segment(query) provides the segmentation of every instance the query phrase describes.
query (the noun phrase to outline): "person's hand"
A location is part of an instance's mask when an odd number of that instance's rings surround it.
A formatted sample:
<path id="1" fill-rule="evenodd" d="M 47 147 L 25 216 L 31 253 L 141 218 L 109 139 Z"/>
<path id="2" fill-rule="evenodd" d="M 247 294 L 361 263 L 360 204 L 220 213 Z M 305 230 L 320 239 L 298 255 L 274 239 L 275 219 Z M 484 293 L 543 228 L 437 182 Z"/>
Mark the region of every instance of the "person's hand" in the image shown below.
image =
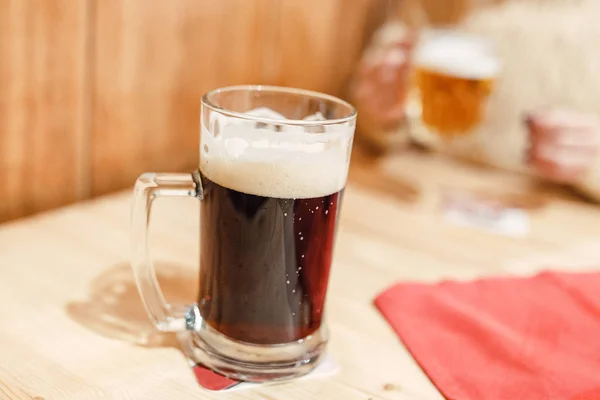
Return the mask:
<path id="1" fill-rule="evenodd" d="M 600 123 L 596 117 L 563 110 L 546 110 L 532 113 L 527 117 L 526 122 L 529 132 L 530 146 L 528 156 L 529 163 L 540 176 L 555 182 L 571 184 L 578 183 L 596 163 L 600 148 Z"/>
<path id="2" fill-rule="evenodd" d="M 414 46 L 414 37 L 410 35 L 402 38 L 392 44 L 377 50 L 375 55 L 371 59 L 362 61 L 358 68 L 355 78 L 355 83 L 353 97 L 358 109 L 361 114 L 368 114 L 369 119 L 385 124 L 397 122 L 403 118 L 405 113 L 407 95 L 409 90 L 412 50 Z"/>

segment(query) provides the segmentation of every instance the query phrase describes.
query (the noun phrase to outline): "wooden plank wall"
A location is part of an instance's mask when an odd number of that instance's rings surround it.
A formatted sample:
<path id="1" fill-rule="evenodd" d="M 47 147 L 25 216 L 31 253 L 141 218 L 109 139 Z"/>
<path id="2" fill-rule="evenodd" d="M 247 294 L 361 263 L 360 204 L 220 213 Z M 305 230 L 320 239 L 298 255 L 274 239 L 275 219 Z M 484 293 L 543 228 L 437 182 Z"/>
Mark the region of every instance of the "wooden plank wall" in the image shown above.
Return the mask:
<path id="1" fill-rule="evenodd" d="M 204 92 L 223 85 L 247 83 L 266 83 L 304 87 L 337 94 L 341 93 L 370 29 L 374 28 L 385 12 L 388 0 L 177 0 L 161 1 L 127 0 L 0 0 L 0 222 L 67 204 L 130 186 L 140 172 L 189 170 L 197 164 L 200 95 Z"/>
<path id="2" fill-rule="evenodd" d="M 0 222 L 56 207 L 131 186 L 137 175 L 144 171 L 180 171 L 195 168 L 197 157 L 200 95 L 208 90 L 228 84 L 261 83 L 301 87 L 341 95 L 363 47 L 371 32 L 384 18 L 394 0 L 180 0 L 158 1 L 134 0 L 0 0 Z M 404 5 L 422 1 L 436 11 L 443 5 L 455 9 L 456 3 L 475 0 L 404 0 Z"/>
<path id="3" fill-rule="evenodd" d="M 200 97 L 203 92 L 225 85 L 251 83 L 275 84 L 301 87 L 339 94 L 343 88 L 361 49 L 371 10 L 375 5 L 386 6 L 384 1 L 362 0 L 243 0 L 209 1 L 181 0 L 150 2 L 143 0 L 105 0 L 96 2 L 95 57 L 97 68 L 94 76 L 92 193 L 96 195 L 129 186 L 142 171 L 191 170 L 197 163 Z"/>
<path id="4" fill-rule="evenodd" d="M 55 207 L 84 198 L 87 194 L 82 186 L 88 165 L 85 156 L 87 149 L 83 139 L 86 132 L 86 100 L 89 96 L 87 84 L 88 76 L 86 55 L 88 36 L 89 4 L 87 0 L 52 0 L 44 1 L 22 0 L 0 0 L 0 221 L 29 214 L 41 210 Z"/>

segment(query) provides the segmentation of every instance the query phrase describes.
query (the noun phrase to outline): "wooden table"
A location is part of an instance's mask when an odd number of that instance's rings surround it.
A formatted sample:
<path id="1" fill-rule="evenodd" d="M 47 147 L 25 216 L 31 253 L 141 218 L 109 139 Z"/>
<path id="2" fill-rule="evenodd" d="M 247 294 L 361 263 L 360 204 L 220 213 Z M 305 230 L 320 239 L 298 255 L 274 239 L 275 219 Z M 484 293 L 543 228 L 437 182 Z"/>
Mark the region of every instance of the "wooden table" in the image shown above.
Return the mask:
<path id="1" fill-rule="evenodd" d="M 541 268 L 584 269 L 600 264 L 600 209 L 554 189 L 540 188 L 527 178 L 472 167 L 417 153 L 406 153 L 384 161 L 380 165 L 353 171 L 346 195 L 328 301 L 328 313 L 331 335 L 330 352 L 342 368 L 334 377 L 281 384 L 225 394 L 205 392 L 199 386 L 172 336 L 156 334 L 145 317 L 129 269 L 129 191 L 2 226 L 0 231 L 0 399 L 176 399 L 223 398 L 274 399 L 442 399 L 371 302 L 375 295 L 398 280 L 436 281 L 444 278 L 469 279 L 486 275 L 529 274 Z M 198 250 L 198 206 L 195 199 L 158 202 L 153 216 L 151 241 L 162 285 L 171 301 L 189 301 L 194 298 Z M 477 229 L 456 227 L 444 221 L 439 211 L 441 189 L 450 187 L 476 190 L 515 197 L 531 209 L 531 234 L 524 238 L 500 236 Z"/>

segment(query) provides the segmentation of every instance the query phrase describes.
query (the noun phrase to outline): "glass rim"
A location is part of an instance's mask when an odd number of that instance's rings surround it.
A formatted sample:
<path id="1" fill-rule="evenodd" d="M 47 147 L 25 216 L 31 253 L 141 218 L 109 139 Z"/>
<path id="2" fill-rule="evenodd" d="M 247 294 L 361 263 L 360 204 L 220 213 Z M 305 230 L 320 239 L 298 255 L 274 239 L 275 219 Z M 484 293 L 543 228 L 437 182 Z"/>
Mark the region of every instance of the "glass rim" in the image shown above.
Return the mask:
<path id="1" fill-rule="evenodd" d="M 356 108 L 348 102 L 335 96 L 311 90 L 280 86 L 268 85 L 236 85 L 222 87 L 209 91 L 202 96 L 201 101 L 202 106 L 206 107 L 225 116 L 237 118 L 245 120 L 281 125 L 311 126 L 336 125 L 346 123 L 356 118 L 357 114 Z M 347 116 L 339 118 L 313 121 L 301 119 L 287 119 L 283 120 L 273 118 L 250 115 L 243 112 L 234 111 L 214 104 L 209 98 L 216 94 L 236 91 L 243 92 L 261 92 L 259 91 L 293 94 L 316 98 L 332 102 L 347 108 L 349 112 Z"/>

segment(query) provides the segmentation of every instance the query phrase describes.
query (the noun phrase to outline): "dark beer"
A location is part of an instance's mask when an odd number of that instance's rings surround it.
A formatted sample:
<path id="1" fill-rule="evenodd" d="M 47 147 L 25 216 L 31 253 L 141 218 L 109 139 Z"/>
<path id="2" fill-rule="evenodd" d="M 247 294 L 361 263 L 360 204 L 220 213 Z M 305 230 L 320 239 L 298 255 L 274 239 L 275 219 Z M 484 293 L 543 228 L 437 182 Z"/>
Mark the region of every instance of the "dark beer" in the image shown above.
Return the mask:
<path id="1" fill-rule="evenodd" d="M 204 195 L 201 205 L 201 234 L 199 307 L 203 319 L 217 331 L 232 339 L 255 344 L 279 344 L 292 342 L 307 337 L 321 326 L 332 257 L 337 217 L 343 190 L 325 196 L 309 198 L 287 198 L 267 197 L 236 191 L 212 181 L 202 174 Z"/>

